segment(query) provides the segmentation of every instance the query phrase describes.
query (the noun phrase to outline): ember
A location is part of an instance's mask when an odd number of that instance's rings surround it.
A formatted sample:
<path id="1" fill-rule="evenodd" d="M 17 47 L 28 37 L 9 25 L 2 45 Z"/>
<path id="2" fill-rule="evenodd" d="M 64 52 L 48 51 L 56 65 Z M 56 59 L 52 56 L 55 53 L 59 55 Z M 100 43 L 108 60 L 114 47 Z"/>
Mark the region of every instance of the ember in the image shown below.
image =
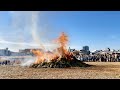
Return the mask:
<path id="1" fill-rule="evenodd" d="M 72 67 L 85 67 L 89 66 L 89 65 L 82 62 L 76 59 L 74 55 L 72 54 L 74 53 L 69 52 L 67 49 L 68 40 L 68 36 L 63 32 L 55 41 L 55 43 L 56 43 L 60 46 L 55 50 L 53 50 L 55 51 L 50 53 L 43 51 L 45 50 L 41 51 L 37 50 L 33 50 L 33 53 L 36 55 L 37 59 L 34 64 L 29 67 L 32 67 L 37 68 L 42 67 L 46 68 L 48 67 L 53 68 L 57 68 Z"/>

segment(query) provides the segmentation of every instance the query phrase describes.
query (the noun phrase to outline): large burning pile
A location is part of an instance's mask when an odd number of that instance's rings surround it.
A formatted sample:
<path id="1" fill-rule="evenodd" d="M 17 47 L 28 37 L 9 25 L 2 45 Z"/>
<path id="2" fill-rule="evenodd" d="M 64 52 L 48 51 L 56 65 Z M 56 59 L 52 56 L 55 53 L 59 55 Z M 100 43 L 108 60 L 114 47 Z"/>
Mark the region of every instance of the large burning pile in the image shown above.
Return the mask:
<path id="1" fill-rule="evenodd" d="M 72 67 L 85 67 L 89 66 L 89 65 L 82 62 L 76 59 L 74 55 L 72 54 L 74 53 L 69 52 L 67 48 L 68 41 L 68 37 L 64 32 L 58 37 L 60 38 L 57 38 L 54 42 L 58 44 L 60 46 L 51 52 L 46 52 L 45 50 L 39 51 L 41 50 L 33 50 L 33 52 L 37 58 L 33 65 L 30 66 L 36 68 L 43 67 L 47 68 L 48 67 L 53 68 L 57 68 Z"/>

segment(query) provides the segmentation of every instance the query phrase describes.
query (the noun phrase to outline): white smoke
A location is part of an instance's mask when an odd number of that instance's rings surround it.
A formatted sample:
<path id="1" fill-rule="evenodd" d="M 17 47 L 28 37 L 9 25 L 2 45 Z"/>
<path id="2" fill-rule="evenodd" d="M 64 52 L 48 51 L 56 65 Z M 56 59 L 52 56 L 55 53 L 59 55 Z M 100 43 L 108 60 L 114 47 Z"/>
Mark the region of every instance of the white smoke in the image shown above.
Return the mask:
<path id="1" fill-rule="evenodd" d="M 40 17 L 41 12 L 37 11 L 32 11 L 31 14 L 31 33 L 33 41 L 33 43 L 35 43 L 39 45 L 38 47 L 43 49 L 44 50 L 50 50 L 50 51 L 56 48 L 57 46 L 58 48 L 58 45 L 54 43 L 51 43 L 49 40 L 48 33 L 49 35 L 49 27 L 46 31 L 45 28 L 40 24 L 38 25 L 39 22 L 41 18 Z"/>
<path id="2" fill-rule="evenodd" d="M 35 62 L 36 58 L 34 57 L 30 57 L 32 58 L 27 58 L 20 62 L 22 63 L 19 65 L 24 66 L 29 66 Z"/>
<path id="3" fill-rule="evenodd" d="M 45 30 L 41 24 L 38 23 L 40 22 L 38 21 L 43 22 L 39 20 L 42 20 L 41 19 L 40 15 L 44 12 L 36 11 L 9 11 L 11 15 L 12 19 L 12 26 L 14 29 L 15 34 L 16 32 L 17 38 L 16 36 L 16 41 L 13 41 L 1 40 L 0 43 L 12 44 L 14 48 L 15 47 L 19 49 L 27 46 L 28 47 L 33 47 L 37 48 L 35 47 L 41 48 L 45 50 L 50 50 L 50 51 L 56 48 L 57 46 L 58 48 L 58 45 L 50 42 L 47 34 L 48 34 L 50 33 L 46 31 L 50 31 L 48 30 L 45 31 L 47 32 L 44 32 Z M 26 58 L 24 61 L 23 60 L 21 65 L 24 66 L 28 66 L 34 62 L 35 60 L 35 58 Z M 32 41 L 28 42 L 25 41 L 26 37 L 29 34 L 31 34 L 29 38 L 29 40 L 30 40 Z M 24 35 L 25 33 L 25 37 Z"/>
<path id="4" fill-rule="evenodd" d="M 32 13 L 31 11 L 31 24 L 32 22 L 31 27 L 31 33 L 34 41 L 40 45 L 39 47 L 43 48 L 41 49 L 45 49 L 45 48 L 42 43 L 41 41 L 40 43 L 40 37 L 38 35 L 38 29 L 40 30 L 42 28 L 39 28 L 38 27 L 39 13 L 41 13 L 37 11 L 33 11 Z"/>
<path id="5" fill-rule="evenodd" d="M 48 36 L 49 32 L 48 33 L 49 29 L 48 27 L 47 30 L 45 30 L 46 26 L 45 28 L 42 26 L 45 26 L 38 23 L 41 22 L 42 24 L 41 18 L 43 17 L 39 16 L 44 12 L 38 11 L 9 11 L 12 17 L 12 27 L 14 27 L 16 35 L 17 35 L 16 40 L 17 41 L 10 41 L 15 43 L 10 43 L 15 45 L 12 45 L 19 48 L 21 48 L 25 47 L 25 45 L 29 46 L 33 45 L 31 46 L 36 46 L 36 48 L 41 48 L 45 50 L 49 50 L 53 49 L 57 47 L 57 45 L 53 43 L 51 45 L 51 43 Z M 30 40 L 32 41 L 29 42 L 27 43 L 31 45 L 28 45 L 27 44 L 25 40 L 28 35 L 33 37 L 29 37 L 29 41 Z M 31 42 L 32 42 L 32 44 L 30 43 Z"/>

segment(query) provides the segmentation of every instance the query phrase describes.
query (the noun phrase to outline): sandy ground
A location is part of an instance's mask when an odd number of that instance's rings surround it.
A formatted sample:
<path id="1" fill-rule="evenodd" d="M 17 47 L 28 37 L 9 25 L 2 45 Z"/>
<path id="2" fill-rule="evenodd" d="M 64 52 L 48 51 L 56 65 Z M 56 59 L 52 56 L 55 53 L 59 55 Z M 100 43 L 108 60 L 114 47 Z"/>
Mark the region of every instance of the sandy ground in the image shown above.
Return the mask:
<path id="1" fill-rule="evenodd" d="M 84 68 L 76 67 L 78 68 L 38 68 L 38 69 L 26 67 L 16 66 L 0 66 L 0 79 L 120 79 L 120 62 L 85 62 L 91 65 L 95 65 L 95 66 Z"/>

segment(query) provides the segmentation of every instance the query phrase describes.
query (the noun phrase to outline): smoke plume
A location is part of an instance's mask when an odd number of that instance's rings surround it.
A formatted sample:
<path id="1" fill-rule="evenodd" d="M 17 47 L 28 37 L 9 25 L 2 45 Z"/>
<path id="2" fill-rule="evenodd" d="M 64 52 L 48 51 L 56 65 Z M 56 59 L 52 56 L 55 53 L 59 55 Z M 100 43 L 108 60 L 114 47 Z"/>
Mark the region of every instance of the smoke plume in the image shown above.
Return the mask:
<path id="1" fill-rule="evenodd" d="M 12 18 L 12 25 L 11 25 L 14 30 L 14 33 L 16 33 L 16 37 L 17 36 L 15 41 L 11 41 L 3 40 L 5 41 L 0 41 L 2 43 L 12 44 L 14 48 L 15 47 L 18 47 L 16 48 L 20 49 L 27 46 L 29 47 L 33 46 L 31 47 L 35 48 L 37 47 L 42 49 L 45 50 L 52 50 L 57 47 L 58 47 L 57 44 L 53 43 L 48 40 L 48 36 L 46 35 L 50 32 L 43 32 L 45 31 L 42 25 L 39 24 L 40 21 L 42 23 L 40 15 L 44 12 L 36 11 L 10 11 L 10 14 Z M 32 59 L 27 59 L 23 61 L 25 62 L 22 62 L 22 66 L 29 65 L 35 61 L 34 58 L 30 58 Z M 28 41 L 29 39 L 29 43 Z"/>

